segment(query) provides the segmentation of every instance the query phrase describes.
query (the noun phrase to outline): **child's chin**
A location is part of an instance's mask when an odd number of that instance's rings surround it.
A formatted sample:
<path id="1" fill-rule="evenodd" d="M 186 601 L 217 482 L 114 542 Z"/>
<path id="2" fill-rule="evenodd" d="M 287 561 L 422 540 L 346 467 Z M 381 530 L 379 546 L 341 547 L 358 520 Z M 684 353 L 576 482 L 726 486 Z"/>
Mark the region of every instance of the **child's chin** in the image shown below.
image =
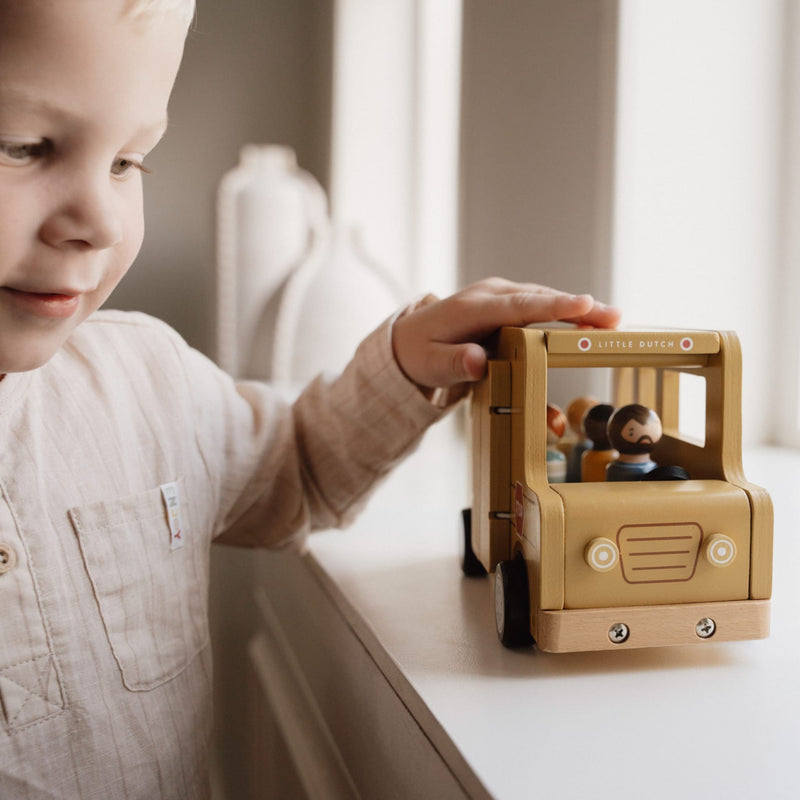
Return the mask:
<path id="1" fill-rule="evenodd" d="M 19 352 L 12 355 L 0 352 L 0 375 L 32 371 L 41 367 L 51 360 L 60 347 L 44 348 L 29 352 Z"/>

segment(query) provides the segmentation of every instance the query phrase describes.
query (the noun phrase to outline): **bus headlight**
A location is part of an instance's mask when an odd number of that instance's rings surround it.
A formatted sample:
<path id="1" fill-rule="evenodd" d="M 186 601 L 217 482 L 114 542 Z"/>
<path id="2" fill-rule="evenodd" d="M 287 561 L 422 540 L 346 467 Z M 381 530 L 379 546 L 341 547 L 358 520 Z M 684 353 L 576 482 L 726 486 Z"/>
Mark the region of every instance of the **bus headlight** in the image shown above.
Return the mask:
<path id="1" fill-rule="evenodd" d="M 713 534 L 706 542 L 703 550 L 705 557 L 710 564 L 716 567 L 725 567 L 731 564 L 735 559 L 737 550 L 734 541 L 729 537 L 723 534 Z"/>
<path id="2" fill-rule="evenodd" d="M 619 552 L 616 545 L 612 540 L 605 538 L 595 538 L 589 542 L 584 551 L 584 558 L 587 564 L 594 570 L 600 572 L 606 572 L 614 568 L 619 560 Z"/>

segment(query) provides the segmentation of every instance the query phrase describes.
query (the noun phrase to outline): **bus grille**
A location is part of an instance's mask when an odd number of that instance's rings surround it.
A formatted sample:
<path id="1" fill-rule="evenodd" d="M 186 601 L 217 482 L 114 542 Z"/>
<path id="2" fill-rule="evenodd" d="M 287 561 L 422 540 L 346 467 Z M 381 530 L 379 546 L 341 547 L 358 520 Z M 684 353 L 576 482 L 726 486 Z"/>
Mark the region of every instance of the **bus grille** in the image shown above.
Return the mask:
<path id="1" fill-rule="evenodd" d="M 631 584 L 668 583 L 689 581 L 694 575 L 703 537 L 702 527 L 696 523 L 669 523 L 661 524 L 626 525 L 617 532 L 617 541 L 624 580 Z"/>

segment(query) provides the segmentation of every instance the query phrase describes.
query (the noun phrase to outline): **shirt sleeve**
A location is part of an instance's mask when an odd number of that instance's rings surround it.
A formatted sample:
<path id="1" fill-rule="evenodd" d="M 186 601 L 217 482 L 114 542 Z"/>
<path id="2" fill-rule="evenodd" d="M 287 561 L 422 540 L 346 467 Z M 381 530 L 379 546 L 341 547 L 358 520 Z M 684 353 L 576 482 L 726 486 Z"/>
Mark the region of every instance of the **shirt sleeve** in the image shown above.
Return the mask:
<path id="1" fill-rule="evenodd" d="M 391 330 L 395 316 L 385 322 L 362 342 L 348 366 L 338 378 L 317 377 L 291 405 L 264 383 L 235 382 L 196 351 L 187 349 L 184 358 L 194 397 L 193 408 L 197 445 L 219 510 L 214 538 L 219 542 L 249 547 L 298 548 L 310 531 L 345 526 L 352 521 L 380 480 L 417 445 L 426 429 L 458 401 L 439 392 L 432 398 L 426 395 L 401 372 L 392 353 Z"/>

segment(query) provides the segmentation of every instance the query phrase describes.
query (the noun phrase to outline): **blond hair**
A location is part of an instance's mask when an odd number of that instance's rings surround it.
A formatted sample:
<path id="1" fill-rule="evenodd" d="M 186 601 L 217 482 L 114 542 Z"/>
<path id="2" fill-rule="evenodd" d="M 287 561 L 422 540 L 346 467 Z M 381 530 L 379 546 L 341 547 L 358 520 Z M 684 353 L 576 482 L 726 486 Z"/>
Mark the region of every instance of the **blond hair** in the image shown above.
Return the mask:
<path id="1" fill-rule="evenodd" d="M 196 9 L 196 0 L 129 0 L 127 7 L 126 12 L 136 17 L 168 12 L 177 12 L 182 18 L 187 26 L 191 23 L 194 17 Z"/>

